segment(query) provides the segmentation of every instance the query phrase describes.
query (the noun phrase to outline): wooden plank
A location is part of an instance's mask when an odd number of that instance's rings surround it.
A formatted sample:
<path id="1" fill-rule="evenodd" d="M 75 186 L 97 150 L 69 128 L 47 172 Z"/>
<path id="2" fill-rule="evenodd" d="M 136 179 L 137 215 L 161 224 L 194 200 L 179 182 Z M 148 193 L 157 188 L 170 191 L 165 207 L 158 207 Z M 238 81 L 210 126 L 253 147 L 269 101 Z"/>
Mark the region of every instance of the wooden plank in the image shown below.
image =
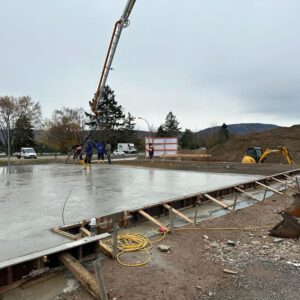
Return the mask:
<path id="1" fill-rule="evenodd" d="M 102 253 L 107 256 L 111 258 L 113 258 L 113 251 L 111 247 L 104 242 L 103 241 L 99 241 L 99 248 Z"/>
<path id="2" fill-rule="evenodd" d="M 213 197 L 208 194 L 204 194 L 205 197 L 218 204 L 224 208 L 225 209 L 229 209 L 229 207 L 223 203 Z"/>
<path id="3" fill-rule="evenodd" d="M 294 178 L 284 173 L 282 175 L 289 179 L 293 179 Z"/>
<path id="4" fill-rule="evenodd" d="M 285 195 L 283 193 L 272 188 L 268 186 L 257 181 L 255 183 L 272 191 L 275 193 L 276 193 L 280 195 Z"/>
<path id="5" fill-rule="evenodd" d="M 80 227 L 80 232 L 83 237 L 91 236 L 91 232 L 87 229 L 84 227 Z"/>
<path id="6" fill-rule="evenodd" d="M 64 251 L 78 247 L 92 242 L 96 242 L 102 239 L 104 239 L 110 236 L 110 234 L 106 233 L 102 234 L 96 235 L 92 237 L 88 237 L 78 240 L 70 242 L 54 247 L 44 250 L 33 253 L 27 255 L 12 259 L 1 262 L 0 263 L 0 269 L 6 268 L 6 267 L 22 263 L 29 261 L 34 260 L 41 257 L 46 256 Z"/>
<path id="7" fill-rule="evenodd" d="M 86 220 L 82 220 L 81 222 L 69 224 L 60 226 L 61 227 L 55 227 L 60 229 L 62 230 L 66 230 L 73 229 L 77 227 L 78 228 L 79 226 L 83 226 L 87 223 L 89 222 Z"/>
<path id="8" fill-rule="evenodd" d="M 271 179 L 279 183 L 285 184 L 292 188 L 294 188 L 294 186 L 285 181 L 280 180 L 274 177 L 271 177 Z"/>
<path id="9" fill-rule="evenodd" d="M 233 188 L 240 192 L 246 195 L 250 198 L 256 201 L 260 201 L 260 200 L 256 198 L 252 195 L 241 189 L 237 187 L 235 187 Z"/>
<path id="10" fill-rule="evenodd" d="M 142 210 L 138 210 L 139 214 L 140 214 L 153 223 L 159 227 L 164 229 L 167 232 L 171 231 L 168 229 L 170 228 L 168 228 L 161 223 L 157 220 L 148 214 L 144 211 Z"/>
<path id="11" fill-rule="evenodd" d="M 58 256 L 60 260 L 68 269 L 75 277 L 85 288 L 91 295 L 97 299 L 99 299 L 100 293 L 98 284 L 96 278 L 75 259 L 71 254 L 67 253 L 60 253 Z"/>
<path id="12" fill-rule="evenodd" d="M 77 236 L 78 235 L 74 235 L 59 229 L 58 227 L 53 227 L 55 228 L 51 228 L 51 232 L 52 231 L 59 234 L 64 236 L 72 240 L 76 240 L 78 239 Z"/>
<path id="13" fill-rule="evenodd" d="M 173 208 L 169 205 L 167 204 L 163 204 L 163 205 L 166 209 L 170 209 L 171 208 L 174 214 L 175 214 L 189 223 L 193 224 L 193 221 L 185 215 L 177 210 Z"/>

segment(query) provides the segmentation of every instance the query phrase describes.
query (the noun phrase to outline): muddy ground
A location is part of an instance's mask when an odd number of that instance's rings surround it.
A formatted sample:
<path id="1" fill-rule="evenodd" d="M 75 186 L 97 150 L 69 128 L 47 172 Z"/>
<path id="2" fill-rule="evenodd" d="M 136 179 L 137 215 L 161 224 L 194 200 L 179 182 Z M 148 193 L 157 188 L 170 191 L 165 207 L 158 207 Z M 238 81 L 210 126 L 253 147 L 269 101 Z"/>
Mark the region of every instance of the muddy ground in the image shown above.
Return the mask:
<path id="1" fill-rule="evenodd" d="M 123 161 L 119 161 L 114 163 L 129 166 L 141 167 L 160 168 L 164 169 L 185 170 L 203 172 L 230 173 L 248 174 L 271 175 L 298 168 L 300 168 L 300 165 L 295 165 L 290 166 L 286 164 L 270 163 L 259 164 L 251 165 L 247 165 L 239 163 L 229 162 L 217 162 L 195 161 L 169 161 L 155 160 L 151 163 L 149 160 L 139 159 L 141 160 Z"/>
<path id="2" fill-rule="evenodd" d="M 162 299 L 262 299 L 299 299 L 300 265 L 292 265 L 300 262 L 300 240 L 284 239 L 277 239 L 268 235 L 268 231 L 282 218 L 278 213 L 291 203 L 291 195 L 293 190 L 289 189 L 286 196 L 275 195 L 265 201 L 239 211 L 232 212 L 222 217 L 205 221 L 199 225 L 202 229 L 189 229 L 177 231 L 175 235 L 168 235 L 160 243 L 171 247 L 170 253 L 161 253 L 155 245 L 151 251 L 151 261 L 143 267 L 125 267 L 114 261 L 107 259 L 102 262 L 105 280 L 109 294 L 109 299 Z M 71 294 L 61 296 L 60 299 L 93 299 L 81 288 Z M 224 269 L 236 272 L 236 274 L 225 273 Z M 258 227 L 251 230 L 241 230 L 248 227 Z M 240 228 L 240 230 L 229 230 L 225 228 Z M 220 228 L 214 230 L 204 228 Z"/>

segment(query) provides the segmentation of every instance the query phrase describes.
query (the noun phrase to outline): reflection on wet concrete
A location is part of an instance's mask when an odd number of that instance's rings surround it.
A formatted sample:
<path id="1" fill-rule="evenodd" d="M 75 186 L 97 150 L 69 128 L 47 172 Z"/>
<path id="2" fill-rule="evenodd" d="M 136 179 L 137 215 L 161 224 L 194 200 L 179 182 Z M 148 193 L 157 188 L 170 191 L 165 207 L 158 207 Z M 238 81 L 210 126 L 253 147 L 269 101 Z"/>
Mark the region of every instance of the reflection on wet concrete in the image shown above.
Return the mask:
<path id="1" fill-rule="evenodd" d="M 96 216 L 100 216 L 127 209 L 132 209 L 174 198 L 227 186 L 260 178 L 260 176 L 254 176 L 234 174 L 221 174 L 136 168 L 104 165 L 94 165 L 90 168 L 85 169 L 78 165 L 33 165 L 12 167 L 11 174 L 7 174 L 0 168 L 1 179 L 0 184 L 0 226 L 6 230 L 0 230 L 0 261 L 6 260 L 68 242 L 65 238 L 51 232 L 50 227 L 62 225 L 62 209 L 67 196 L 72 191 L 65 208 L 64 219 L 67 224 Z"/>

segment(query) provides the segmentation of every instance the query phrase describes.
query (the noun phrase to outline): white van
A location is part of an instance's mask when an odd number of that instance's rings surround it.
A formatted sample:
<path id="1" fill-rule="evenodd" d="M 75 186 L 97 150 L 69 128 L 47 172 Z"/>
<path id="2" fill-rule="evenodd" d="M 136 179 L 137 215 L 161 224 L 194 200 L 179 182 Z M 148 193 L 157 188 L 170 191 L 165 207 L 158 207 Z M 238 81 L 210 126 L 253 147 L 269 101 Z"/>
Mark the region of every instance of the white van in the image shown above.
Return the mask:
<path id="1" fill-rule="evenodd" d="M 23 157 L 24 159 L 28 159 L 32 158 L 37 159 L 37 155 L 34 149 L 32 148 L 26 147 L 22 147 L 20 151 L 20 152 L 17 153 L 17 158 L 19 159 Z"/>
<path id="2" fill-rule="evenodd" d="M 118 143 L 117 148 L 117 150 L 122 151 L 125 153 L 132 154 L 137 153 L 137 151 L 134 144 L 132 143 Z"/>

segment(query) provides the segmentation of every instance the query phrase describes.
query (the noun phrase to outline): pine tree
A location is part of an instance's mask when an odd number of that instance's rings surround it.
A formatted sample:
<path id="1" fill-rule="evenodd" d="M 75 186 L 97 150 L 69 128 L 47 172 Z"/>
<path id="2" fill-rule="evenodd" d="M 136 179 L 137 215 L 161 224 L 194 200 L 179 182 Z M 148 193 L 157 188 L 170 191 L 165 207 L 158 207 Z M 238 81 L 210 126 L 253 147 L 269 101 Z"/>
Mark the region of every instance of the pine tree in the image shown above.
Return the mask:
<path id="1" fill-rule="evenodd" d="M 167 133 L 166 132 L 164 129 L 163 125 L 160 125 L 158 128 L 157 133 L 156 131 L 156 136 L 159 137 L 165 137 Z"/>
<path id="2" fill-rule="evenodd" d="M 106 86 L 102 97 L 98 107 L 99 115 L 97 116 L 91 113 L 91 114 L 86 113 L 89 120 L 86 124 L 92 126 L 97 126 L 101 133 L 101 140 L 105 142 L 110 141 L 111 143 L 116 140 L 115 131 L 123 128 L 124 124 L 124 119 L 125 115 L 124 115 L 122 106 L 116 101 L 114 91 L 108 86 Z"/>
<path id="3" fill-rule="evenodd" d="M 179 127 L 179 123 L 180 124 L 175 115 L 174 115 L 171 110 L 166 117 L 165 122 L 162 126 L 163 126 L 163 130 L 166 132 L 166 136 L 170 136 L 170 137 L 174 136 L 178 136 L 178 135 L 180 131 L 181 127 Z"/>
<path id="4" fill-rule="evenodd" d="M 135 126 L 136 123 L 134 122 L 136 118 L 130 113 L 128 113 L 126 117 L 124 119 L 124 125 L 121 132 L 121 135 L 118 140 L 121 142 L 135 142 L 137 138 L 136 133 L 134 130 Z"/>

